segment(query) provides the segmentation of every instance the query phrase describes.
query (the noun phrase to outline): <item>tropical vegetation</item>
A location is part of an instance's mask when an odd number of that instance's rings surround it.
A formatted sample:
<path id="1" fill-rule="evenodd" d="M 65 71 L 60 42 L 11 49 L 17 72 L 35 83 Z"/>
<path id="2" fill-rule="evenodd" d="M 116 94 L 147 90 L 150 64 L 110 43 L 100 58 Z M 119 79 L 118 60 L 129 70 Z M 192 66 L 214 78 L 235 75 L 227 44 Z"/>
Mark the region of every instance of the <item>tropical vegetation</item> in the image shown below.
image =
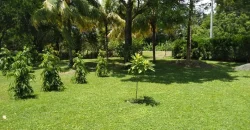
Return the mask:
<path id="1" fill-rule="evenodd" d="M 214 5 L 204 0 L 27 0 L 0 0 L 0 69 L 1 73 L 0 80 L 0 129 L 249 129 L 249 86 L 250 54 L 250 0 L 214 0 Z M 135 95 L 131 100 L 131 95 Z M 136 83 L 136 92 L 134 88 Z"/>

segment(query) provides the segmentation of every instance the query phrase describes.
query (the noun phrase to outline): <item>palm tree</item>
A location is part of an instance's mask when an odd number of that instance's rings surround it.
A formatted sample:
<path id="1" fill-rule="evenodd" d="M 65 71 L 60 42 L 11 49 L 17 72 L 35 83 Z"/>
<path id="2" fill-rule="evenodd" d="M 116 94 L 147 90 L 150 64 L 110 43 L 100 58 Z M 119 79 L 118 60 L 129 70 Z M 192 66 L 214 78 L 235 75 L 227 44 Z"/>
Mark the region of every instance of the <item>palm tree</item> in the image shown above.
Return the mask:
<path id="1" fill-rule="evenodd" d="M 116 18 L 112 16 L 115 15 L 114 11 L 117 6 L 116 2 L 112 0 L 103 0 L 101 1 L 100 12 L 101 16 L 99 20 L 100 25 L 103 25 L 104 27 L 105 33 L 104 48 L 106 51 L 106 59 L 108 60 L 109 55 L 108 52 L 108 43 L 109 41 L 108 36 L 110 32 L 110 26 L 118 19 L 114 19 L 112 18 Z"/>
<path id="2" fill-rule="evenodd" d="M 169 32 L 169 31 L 173 26 L 173 25 L 181 22 L 182 21 L 180 12 L 178 11 L 180 10 L 182 6 L 181 5 L 178 1 L 174 0 L 153 0 L 148 2 L 148 8 L 141 14 L 136 17 L 134 21 L 133 27 L 138 30 L 140 30 L 139 32 L 142 34 L 146 35 L 150 35 L 150 31 L 151 33 L 152 44 L 153 54 L 153 62 L 157 61 L 156 60 L 155 52 L 156 40 L 156 35 L 159 27 L 160 28 Z"/>
<path id="3" fill-rule="evenodd" d="M 132 29 L 133 21 L 138 15 L 142 13 L 147 9 L 148 3 L 151 0 L 118 0 L 121 4 L 125 10 L 125 12 L 124 14 L 121 10 L 119 15 L 123 16 L 126 22 L 125 23 L 125 46 L 124 51 L 125 49 L 124 58 L 124 62 L 128 62 L 131 58 L 131 50 L 130 50 L 132 46 Z"/>
<path id="4" fill-rule="evenodd" d="M 81 32 L 87 30 L 92 29 L 90 28 L 94 27 L 93 20 L 99 16 L 98 12 L 96 8 L 94 8 L 96 2 L 97 3 L 95 0 L 87 0 L 89 1 L 83 0 L 45 0 L 41 9 L 37 10 L 33 16 L 33 23 L 36 28 L 40 25 L 45 23 L 52 24 L 56 24 L 57 27 L 62 35 L 63 38 L 66 42 L 68 47 L 69 53 L 69 66 L 72 67 L 73 63 L 73 58 L 72 53 L 73 45 L 72 41 L 74 41 L 73 39 L 72 32 L 72 28 L 78 27 Z M 91 3 L 92 5 L 89 4 Z"/>
<path id="5" fill-rule="evenodd" d="M 187 36 L 187 55 L 186 59 L 189 63 L 191 59 L 191 48 L 192 34 L 192 20 L 194 5 L 194 1 L 192 0 L 190 0 L 189 7 L 188 21 Z"/>

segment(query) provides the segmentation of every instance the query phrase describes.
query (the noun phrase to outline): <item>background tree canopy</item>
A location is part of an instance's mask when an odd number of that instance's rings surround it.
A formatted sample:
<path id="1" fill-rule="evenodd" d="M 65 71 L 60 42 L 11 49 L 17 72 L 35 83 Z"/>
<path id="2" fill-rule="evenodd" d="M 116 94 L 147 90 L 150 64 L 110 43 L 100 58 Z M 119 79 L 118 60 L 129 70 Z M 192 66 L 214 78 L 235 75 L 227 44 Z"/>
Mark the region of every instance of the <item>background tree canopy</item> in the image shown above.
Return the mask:
<path id="1" fill-rule="evenodd" d="M 62 59 L 69 59 L 69 65 L 72 66 L 73 62 L 73 57 L 75 57 L 77 52 L 83 52 L 85 58 L 92 58 L 96 57 L 100 50 L 105 50 L 107 59 L 110 56 L 119 56 L 123 57 L 125 62 L 130 61 L 132 55 L 143 50 L 150 50 L 153 54 L 153 61 L 156 61 L 155 55 L 155 51 L 160 50 L 172 50 L 174 58 L 185 58 L 223 60 L 249 61 L 248 55 L 248 51 L 243 52 L 245 56 L 241 56 L 236 52 L 245 51 L 240 48 L 248 47 L 247 40 L 249 36 L 250 24 L 249 16 L 250 2 L 247 0 L 232 0 L 228 1 L 220 0 L 216 0 L 216 6 L 213 26 L 214 30 L 214 39 L 209 39 L 210 15 L 205 13 L 211 3 L 199 4 L 199 0 L 182 1 L 168 0 L 157 0 L 153 1 L 143 0 L 130 0 L 126 1 L 122 0 L 105 0 L 101 1 L 95 0 L 31 0 L 29 1 L 15 0 L 10 1 L 6 0 L 0 0 L 0 47 L 6 47 L 13 52 L 20 50 L 25 46 L 30 46 L 40 54 L 46 45 L 51 44 L 55 49 L 59 51 L 59 57 Z M 228 46 L 227 53 L 217 56 L 218 47 L 216 43 L 220 43 L 219 46 Z M 231 58 L 227 57 L 220 57 L 223 55 L 231 55 Z"/>

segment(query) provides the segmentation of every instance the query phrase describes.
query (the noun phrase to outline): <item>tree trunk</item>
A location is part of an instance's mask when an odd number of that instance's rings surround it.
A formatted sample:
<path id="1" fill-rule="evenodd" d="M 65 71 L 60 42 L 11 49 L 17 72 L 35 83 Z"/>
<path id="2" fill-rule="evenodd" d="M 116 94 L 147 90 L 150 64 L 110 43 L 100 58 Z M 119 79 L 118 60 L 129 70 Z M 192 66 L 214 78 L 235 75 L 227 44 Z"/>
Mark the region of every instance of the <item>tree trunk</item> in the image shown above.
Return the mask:
<path id="1" fill-rule="evenodd" d="M 136 84 L 136 101 L 138 98 L 138 86 L 139 78 L 140 77 L 136 76 L 137 83 Z"/>
<path id="2" fill-rule="evenodd" d="M 59 41 L 60 41 L 58 37 L 56 40 L 56 49 L 60 54 L 60 46 Z"/>
<path id="3" fill-rule="evenodd" d="M 6 30 L 3 30 L 2 32 L 2 36 L 0 38 L 0 50 L 1 52 L 2 45 L 2 41 L 6 33 Z"/>
<path id="4" fill-rule="evenodd" d="M 69 65 L 67 65 L 71 68 L 73 65 L 73 57 L 72 50 L 73 50 L 70 46 L 68 52 L 69 50 Z"/>
<path id="5" fill-rule="evenodd" d="M 105 44 L 106 56 L 107 61 L 109 57 L 108 46 L 108 23 L 106 20 L 105 25 Z"/>
<path id="6" fill-rule="evenodd" d="M 126 7 L 126 18 L 125 33 L 125 41 L 124 56 L 124 61 L 125 63 L 129 61 L 130 61 L 131 57 L 131 53 L 132 41 L 132 14 L 133 6 L 133 2 L 132 0 L 128 0 Z"/>
<path id="7" fill-rule="evenodd" d="M 156 61 L 155 49 L 156 43 L 156 22 L 154 22 L 154 19 L 151 23 L 152 31 L 152 42 L 153 56 L 153 63 L 157 62 Z"/>
<path id="8" fill-rule="evenodd" d="M 187 30 L 187 52 L 186 59 L 189 63 L 191 59 L 191 47 L 192 33 L 191 34 L 192 30 L 192 17 L 194 5 L 193 0 L 190 0 L 189 11 L 188 27 Z"/>
<path id="9" fill-rule="evenodd" d="M 82 50 L 82 46 L 81 35 L 79 33 L 76 38 L 77 38 L 76 41 L 76 45 L 75 52 L 80 53 Z"/>
<path id="10" fill-rule="evenodd" d="M 69 35 L 70 39 L 67 39 L 68 41 L 67 40 L 69 48 L 68 51 L 69 49 L 69 65 L 67 65 L 71 68 L 73 65 L 73 54 L 72 53 L 73 49 L 73 45 L 71 39 L 72 41 L 72 34 L 71 36 L 72 27 L 70 19 L 68 19 L 68 21 L 67 25 L 68 23 L 67 27 L 69 32 L 70 37 Z"/>

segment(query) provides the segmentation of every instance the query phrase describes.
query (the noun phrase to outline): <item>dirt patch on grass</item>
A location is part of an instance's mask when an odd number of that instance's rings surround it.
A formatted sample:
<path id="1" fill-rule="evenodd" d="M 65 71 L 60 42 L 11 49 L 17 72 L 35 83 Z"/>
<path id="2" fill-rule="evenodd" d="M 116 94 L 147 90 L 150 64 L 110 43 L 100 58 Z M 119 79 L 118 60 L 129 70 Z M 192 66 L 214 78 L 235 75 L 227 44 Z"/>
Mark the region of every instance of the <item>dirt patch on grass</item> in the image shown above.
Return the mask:
<path id="1" fill-rule="evenodd" d="M 250 63 L 246 64 L 245 64 L 235 67 L 236 72 L 237 71 L 250 71 Z"/>
<path id="2" fill-rule="evenodd" d="M 180 66 L 194 68 L 213 68 L 214 66 L 205 62 L 197 60 L 192 60 L 189 62 L 186 60 L 177 60 L 170 62 L 175 65 Z"/>

